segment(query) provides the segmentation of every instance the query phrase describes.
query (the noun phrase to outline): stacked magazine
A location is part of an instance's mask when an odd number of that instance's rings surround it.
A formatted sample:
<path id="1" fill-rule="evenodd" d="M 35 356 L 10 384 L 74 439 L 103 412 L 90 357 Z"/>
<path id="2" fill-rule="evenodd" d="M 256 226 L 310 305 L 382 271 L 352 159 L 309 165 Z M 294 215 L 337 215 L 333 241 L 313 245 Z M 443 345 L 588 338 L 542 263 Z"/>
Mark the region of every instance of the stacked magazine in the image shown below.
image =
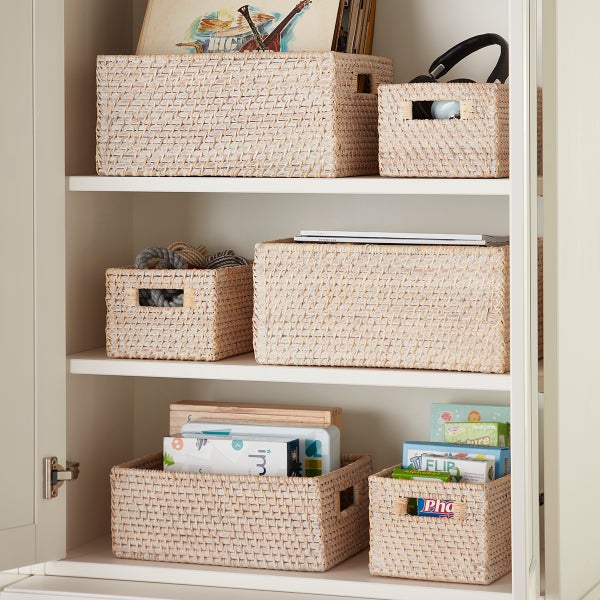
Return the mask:
<path id="1" fill-rule="evenodd" d="M 294 242 L 334 243 L 381 244 L 443 245 L 497 246 L 506 244 L 510 241 L 508 236 L 499 236 L 483 234 L 457 234 L 435 233 L 407 233 L 385 232 L 347 231 L 313 230 L 301 230 L 299 235 L 294 236 Z"/>

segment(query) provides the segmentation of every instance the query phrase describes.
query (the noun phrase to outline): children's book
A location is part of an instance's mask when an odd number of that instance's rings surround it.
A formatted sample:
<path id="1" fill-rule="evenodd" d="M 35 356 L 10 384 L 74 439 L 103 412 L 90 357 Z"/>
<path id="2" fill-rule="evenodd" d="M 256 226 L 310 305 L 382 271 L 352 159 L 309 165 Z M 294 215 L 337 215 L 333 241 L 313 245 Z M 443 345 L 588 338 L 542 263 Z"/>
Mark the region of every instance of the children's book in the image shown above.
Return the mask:
<path id="1" fill-rule="evenodd" d="M 445 423 L 452 422 L 491 422 L 510 423 L 510 407 L 506 406 L 488 405 L 454 404 L 448 404 L 434 403 L 431 408 L 430 441 L 444 442 L 444 437 Z"/>

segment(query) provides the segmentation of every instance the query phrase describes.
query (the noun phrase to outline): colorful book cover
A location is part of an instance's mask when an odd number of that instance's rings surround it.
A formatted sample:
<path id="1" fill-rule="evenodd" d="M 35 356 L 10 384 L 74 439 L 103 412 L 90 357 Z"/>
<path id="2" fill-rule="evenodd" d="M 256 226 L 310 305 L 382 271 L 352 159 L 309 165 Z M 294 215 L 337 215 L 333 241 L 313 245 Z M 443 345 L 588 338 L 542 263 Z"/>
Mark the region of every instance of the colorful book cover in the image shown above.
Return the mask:
<path id="1" fill-rule="evenodd" d="M 509 423 L 489 422 L 457 422 L 451 421 L 444 424 L 445 432 L 445 442 L 452 443 L 460 443 L 489 446 L 510 446 L 510 428 Z"/>
<path id="2" fill-rule="evenodd" d="M 423 457 L 432 455 L 445 456 L 452 458 L 480 460 L 493 460 L 495 464 L 495 477 L 500 478 L 510 473 L 510 448 L 486 446 L 455 444 L 450 444 L 439 442 L 406 441 L 403 446 L 402 468 L 407 469 L 423 470 Z"/>
<path id="3" fill-rule="evenodd" d="M 336 27 L 340 8 L 339 0 L 256 0 L 255 4 L 233 3 L 221 0 L 149 0 L 137 49 L 138 55 L 155 54 L 204 53 L 250 51 L 258 49 L 258 36 L 269 51 L 330 51 L 337 37 Z"/>
<path id="4" fill-rule="evenodd" d="M 445 442 L 445 423 L 452 422 L 496 422 L 505 423 L 510 422 L 510 407 L 506 406 L 501 406 L 462 404 L 446 404 L 434 403 L 431 408 L 430 441 Z"/>

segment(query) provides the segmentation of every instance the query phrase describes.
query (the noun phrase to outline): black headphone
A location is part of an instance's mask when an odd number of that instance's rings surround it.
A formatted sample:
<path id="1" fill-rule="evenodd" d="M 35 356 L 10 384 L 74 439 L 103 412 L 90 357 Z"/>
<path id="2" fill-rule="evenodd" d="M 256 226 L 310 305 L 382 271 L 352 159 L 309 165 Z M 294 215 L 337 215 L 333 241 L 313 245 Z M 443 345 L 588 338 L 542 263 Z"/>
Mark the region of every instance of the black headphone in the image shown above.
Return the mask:
<path id="1" fill-rule="evenodd" d="M 430 75 L 420 75 L 411 80 L 410 83 L 437 83 L 439 78 L 452 69 L 456 64 L 475 52 L 485 47 L 496 45 L 500 45 L 500 55 L 497 63 L 487 79 L 487 83 L 499 82 L 504 83 L 508 76 L 509 59 L 508 54 L 508 44 L 504 38 L 499 35 L 490 33 L 474 36 L 457 44 L 433 61 L 428 71 Z M 419 119 L 430 119 L 432 102 L 428 101 L 413 102 L 413 117 Z M 474 83 L 474 80 L 460 78 L 449 81 L 453 83 Z"/>

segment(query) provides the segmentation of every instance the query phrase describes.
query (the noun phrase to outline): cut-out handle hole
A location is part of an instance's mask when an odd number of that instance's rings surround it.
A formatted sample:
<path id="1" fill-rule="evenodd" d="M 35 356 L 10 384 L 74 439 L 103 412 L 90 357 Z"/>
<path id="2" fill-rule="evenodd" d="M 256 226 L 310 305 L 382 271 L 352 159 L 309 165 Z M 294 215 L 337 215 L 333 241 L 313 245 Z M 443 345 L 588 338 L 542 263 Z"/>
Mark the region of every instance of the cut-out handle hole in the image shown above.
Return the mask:
<path id="1" fill-rule="evenodd" d="M 412 111 L 413 115 L 413 119 L 428 120 L 455 120 L 461 118 L 462 104 L 459 100 L 446 99 L 448 100 L 424 101 L 414 102 Z"/>
<path id="2" fill-rule="evenodd" d="M 369 74 L 357 74 L 357 93 L 362 93 L 369 94 L 374 93 L 374 85 L 372 80 L 372 76 Z"/>
<path id="3" fill-rule="evenodd" d="M 138 300 L 138 306 L 148 306 L 163 307 L 180 308 L 184 306 L 184 289 L 139 289 Z"/>
<path id="4" fill-rule="evenodd" d="M 347 509 L 356 504 L 355 499 L 355 492 L 354 487 L 350 487 L 340 492 L 340 513 Z"/>

